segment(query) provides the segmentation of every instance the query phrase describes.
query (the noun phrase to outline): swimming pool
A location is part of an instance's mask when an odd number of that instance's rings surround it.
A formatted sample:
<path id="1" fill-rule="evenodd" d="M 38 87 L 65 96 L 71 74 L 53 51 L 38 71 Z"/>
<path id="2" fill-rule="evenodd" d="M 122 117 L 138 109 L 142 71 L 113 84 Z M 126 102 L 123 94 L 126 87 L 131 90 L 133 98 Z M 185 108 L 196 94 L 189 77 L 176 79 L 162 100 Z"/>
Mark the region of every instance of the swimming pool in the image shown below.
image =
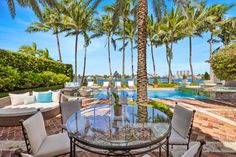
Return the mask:
<path id="1" fill-rule="evenodd" d="M 182 98 L 191 99 L 204 99 L 207 97 L 200 95 L 196 95 L 181 91 L 169 90 L 149 90 L 148 93 L 148 98 L 159 98 L 178 99 Z M 137 92 L 135 91 L 119 91 L 118 94 L 120 95 L 124 95 L 129 97 L 127 98 L 131 98 L 136 99 L 137 97 Z M 106 99 L 107 97 L 107 91 L 100 91 L 96 93 L 94 93 L 94 95 L 95 97 L 101 99 Z"/>

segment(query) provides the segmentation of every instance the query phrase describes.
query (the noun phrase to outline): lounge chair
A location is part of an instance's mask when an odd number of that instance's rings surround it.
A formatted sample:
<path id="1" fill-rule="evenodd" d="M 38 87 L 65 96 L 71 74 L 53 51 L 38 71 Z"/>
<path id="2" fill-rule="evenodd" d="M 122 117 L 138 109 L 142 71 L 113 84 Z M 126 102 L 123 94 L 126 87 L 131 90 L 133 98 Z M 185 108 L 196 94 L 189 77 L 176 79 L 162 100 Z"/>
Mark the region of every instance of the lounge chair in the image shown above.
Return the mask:
<path id="1" fill-rule="evenodd" d="M 63 88 L 62 90 L 65 95 L 74 95 L 74 92 L 75 94 L 80 87 L 80 83 L 78 82 L 66 82 L 64 86 L 64 90 Z"/>
<path id="2" fill-rule="evenodd" d="M 22 129 L 28 154 L 32 154 L 35 157 L 42 157 L 57 156 L 67 154 L 70 152 L 70 141 L 68 136 L 67 133 L 62 133 L 51 135 L 48 136 L 46 132 L 44 121 L 42 114 L 39 110 L 38 112 L 26 120 L 21 120 L 20 122 L 22 126 Z"/>
<path id="3" fill-rule="evenodd" d="M 195 110 L 192 111 L 185 108 L 177 104 L 176 105 L 174 109 L 174 114 L 171 122 L 172 126 L 171 134 L 169 140 L 169 144 L 173 146 L 174 145 L 186 145 L 188 150 L 189 146 L 190 138 L 192 131 L 193 122 L 194 118 Z"/>
<path id="4" fill-rule="evenodd" d="M 107 88 L 109 86 L 109 82 L 105 81 L 104 83 L 103 81 L 103 88 Z"/>
<path id="5" fill-rule="evenodd" d="M 82 104 L 81 100 L 76 100 L 72 101 L 64 102 L 60 103 L 60 111 L 61 115 L 62 129 L 62 133 L 64 129 L 65 131 L 66 129 L 66 122 L 69 117 L 74 113 L 80 110 L 81 106 L 81 102 Z"/>
<path id="6" fill-rule="evenodd" d="M 128 86 L 130 89 L 134 89 L 135 88 L 134 81 L 128 81 Z"/>
<path id="7" fill-rule="evenodd" d="M 94 84 L 94 82 L 90 81 L 89 81 L 87 86 L 90 87 L 92 87 Z"/>
<path id="8" fill-rule="evenodd" d="M 117 88 L 121 88 L 121 82 L 115 82 L 115 87 Z"/>

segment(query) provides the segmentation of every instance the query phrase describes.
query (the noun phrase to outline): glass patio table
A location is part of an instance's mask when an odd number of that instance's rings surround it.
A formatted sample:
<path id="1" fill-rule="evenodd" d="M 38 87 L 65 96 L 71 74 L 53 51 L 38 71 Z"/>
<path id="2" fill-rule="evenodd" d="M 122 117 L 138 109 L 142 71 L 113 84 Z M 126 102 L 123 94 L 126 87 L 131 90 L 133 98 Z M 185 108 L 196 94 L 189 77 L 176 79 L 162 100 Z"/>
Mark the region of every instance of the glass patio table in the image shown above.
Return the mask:
<path id="1" fill-rule="evenodd" d="M 168 144 L 168 138 L 170 134 L 171 126 L 170 120 L 167 115 L 160 111 L 156 109 L 150 107 L 138 105 L 121 105 L 101 104 L 97 104 L 80 110 L 71 115 L 67 121 L 66 125 L 71 145 L 71 151 L 70 156 L 75 156 L 76 146 L 84 150 L 98 154 L 110 156 L 130 156 L 145 153 L 161 147 L 163 145 L 167 145 L 167 156 L 169 155 Z"/>

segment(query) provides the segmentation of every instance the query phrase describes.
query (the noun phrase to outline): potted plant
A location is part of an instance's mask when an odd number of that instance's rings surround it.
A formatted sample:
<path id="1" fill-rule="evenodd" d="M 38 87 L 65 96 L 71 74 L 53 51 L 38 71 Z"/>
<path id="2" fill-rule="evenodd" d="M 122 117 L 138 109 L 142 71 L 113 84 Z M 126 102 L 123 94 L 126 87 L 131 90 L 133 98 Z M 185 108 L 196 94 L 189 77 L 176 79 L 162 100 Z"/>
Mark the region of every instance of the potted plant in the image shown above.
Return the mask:
<path id="1" fill-rule="evenodd" d="M 159 77 L 155 76 L 153 78 L 153 88 L 158 88 L 158 78 Z"/>

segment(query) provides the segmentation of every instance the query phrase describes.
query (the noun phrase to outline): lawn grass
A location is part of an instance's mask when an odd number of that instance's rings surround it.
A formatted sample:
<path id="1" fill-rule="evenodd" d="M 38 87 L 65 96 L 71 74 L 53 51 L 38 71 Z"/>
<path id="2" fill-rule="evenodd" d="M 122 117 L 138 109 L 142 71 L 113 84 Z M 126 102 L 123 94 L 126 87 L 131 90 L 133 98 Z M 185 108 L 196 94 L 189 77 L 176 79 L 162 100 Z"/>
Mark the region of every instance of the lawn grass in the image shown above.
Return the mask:
<path id="1" fill-rule="evenodd" d="M 58 86 L 43 87 L 34 88 L 28 89 L 19 90 L 7 92 L 1 92 L 0 94 L 0 98 L 8 96 L 8 93 L 17 93 L 15 94 L 28 92 L 37 91 L 41 91 L 56 90 L 64 88 L 63 87 L 63 85 L 56 85 Z"/>

